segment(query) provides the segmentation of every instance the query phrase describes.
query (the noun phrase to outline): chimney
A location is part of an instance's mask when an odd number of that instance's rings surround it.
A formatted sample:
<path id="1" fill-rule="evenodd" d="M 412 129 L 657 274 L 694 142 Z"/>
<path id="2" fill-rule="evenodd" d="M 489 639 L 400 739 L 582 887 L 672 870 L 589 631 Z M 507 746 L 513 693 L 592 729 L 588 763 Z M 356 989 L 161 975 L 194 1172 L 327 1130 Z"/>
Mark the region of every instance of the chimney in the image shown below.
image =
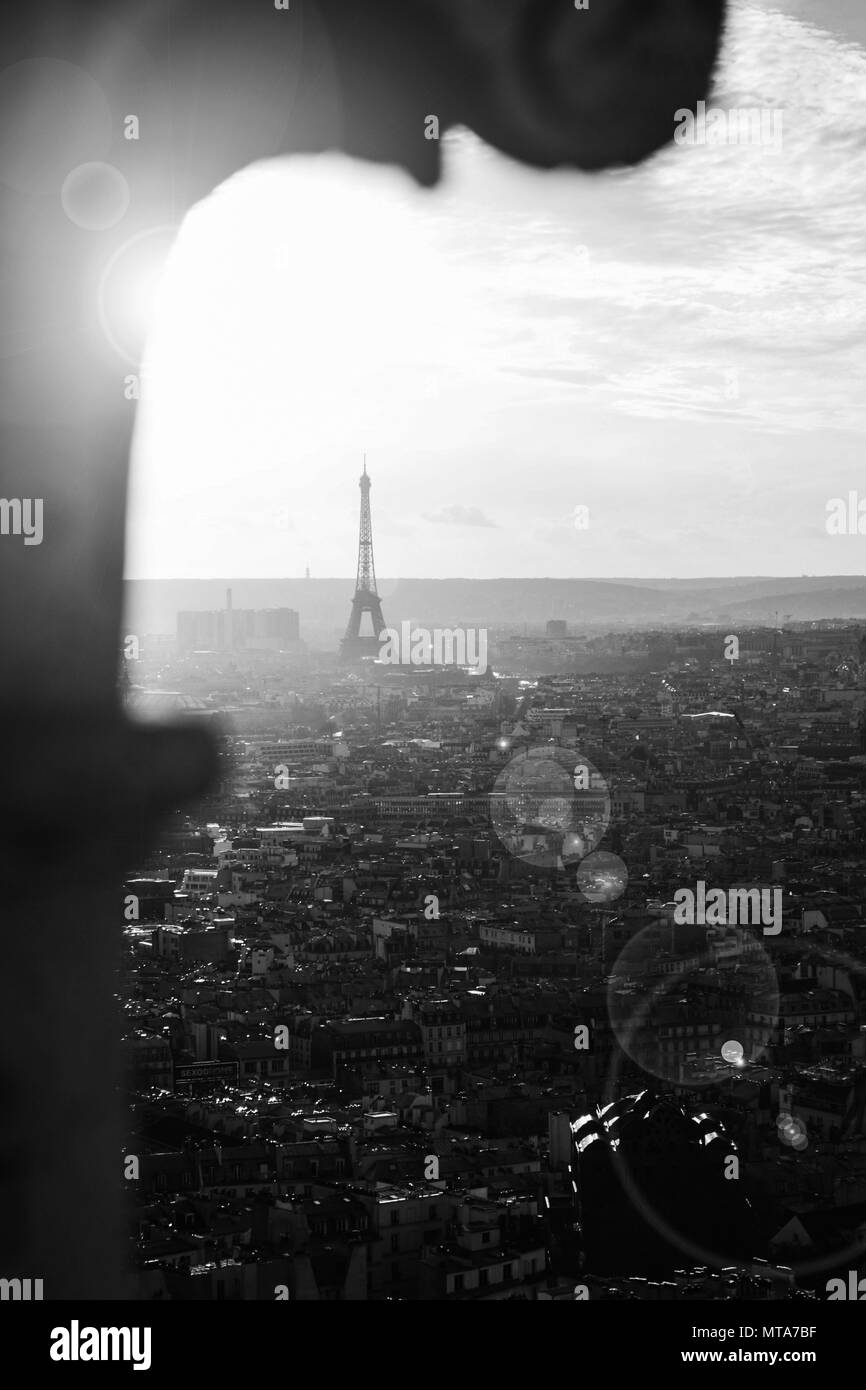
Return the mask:
<path id="1" fill-rule="evenodd" d="M 226 592 L 226 608 L 229 613 L 232 609 L 232 591 L 229 587 Z"/>

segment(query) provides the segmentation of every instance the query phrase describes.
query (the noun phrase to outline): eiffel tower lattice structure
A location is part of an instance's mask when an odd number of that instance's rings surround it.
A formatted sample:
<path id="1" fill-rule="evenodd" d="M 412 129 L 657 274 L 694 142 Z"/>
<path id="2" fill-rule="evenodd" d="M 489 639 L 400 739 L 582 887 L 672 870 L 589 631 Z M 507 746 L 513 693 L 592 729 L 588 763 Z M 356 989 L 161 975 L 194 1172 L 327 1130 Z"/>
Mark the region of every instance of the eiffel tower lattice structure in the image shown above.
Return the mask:
<path id="1" fill-rule="evenodd" d="M 380 598 L 377 591 L 373 550 L 370 498 L 371 481 L 367 472 L 365 455 L 363 472 L 360 479 L 361 499 L 359 545 L 356 585 L 349 622 L 341 647 L 341 661 L 351 664 L 364 658 L 377 658 L 381 645 L 380 635 L 385 628 Z M 365 614 L 370 614 L 373 631 L 371 635 L 361 636 L 362 621 Z"/>

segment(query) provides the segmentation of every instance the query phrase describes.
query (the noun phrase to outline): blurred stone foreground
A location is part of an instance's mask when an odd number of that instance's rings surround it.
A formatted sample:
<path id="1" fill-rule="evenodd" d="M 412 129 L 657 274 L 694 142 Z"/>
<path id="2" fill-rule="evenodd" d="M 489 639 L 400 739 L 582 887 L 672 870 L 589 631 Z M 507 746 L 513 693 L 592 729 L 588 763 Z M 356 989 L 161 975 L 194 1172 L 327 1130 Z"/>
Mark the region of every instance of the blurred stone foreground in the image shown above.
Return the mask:
<path id="1" fill-rule="evenodd" d="M 112 993 L 124 871 L 157 830 L 160 814 L 204 791 L 214 766 L 211 745 L 196 729 L 131 727 L 121 716 L 117 695 L 127 466 L 135 405 L 125 397 L 124 380 L 136 367 L 111 347 L 100 321 L 99 288 L 104 266 L 132 238 L 173 223 L 220 181 L 256 158 L 337 148 L 364 159 L 397 164 L 425 188 L 438 182 L 440 145 L 423 137 L 427 117 L 470 126 L 497 148 L 529 164 L 594 170 L 644 159 L 672 137 L 675 111 L 706 97 L 723 27 L 724 0 L 592 0 L 588 11 L 562 0 L 292 0 L 288 10 L 210 0 L 132 5 L 57 1 L 3 12 L 0 82 L 0 431 L 0 495 L 8 504 L 0 548 L 3 862 L 3 970 L 0 979 L 0 1193 L 0 1277 L 42 1278 L 46 1299 L 126 1297 L 118 1048 Z M 112 171 L 98 173 L 82 201 L 60 195 L 71 172 L 95 160 L 115 167 L 129 186 L 129 210 L 111 226 Z M 43 539 L 25 544 L 13 500 L 42 501 Z M 139 140 L 123 138 L 127 114 L 140 117 Z"/>

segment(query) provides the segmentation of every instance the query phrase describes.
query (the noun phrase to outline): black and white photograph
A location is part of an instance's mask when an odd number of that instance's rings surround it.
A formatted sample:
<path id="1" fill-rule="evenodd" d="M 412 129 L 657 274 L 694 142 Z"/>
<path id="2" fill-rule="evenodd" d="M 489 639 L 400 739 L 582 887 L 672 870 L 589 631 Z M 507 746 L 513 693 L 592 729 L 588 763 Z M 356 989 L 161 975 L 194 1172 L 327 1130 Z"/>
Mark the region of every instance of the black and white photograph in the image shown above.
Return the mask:
<path id="1" fill-rule="evenodd" d="M 24 1370 L 89 1377 L 91 1361 L 152 1375 L 250 1376 L 252 1346 L 300 1350 L 315 1328 L 348 1369 L 376 1322 L 340 1307 L 300 1316 L 289 1304 L 387 1303 L 389 1346 L 416 1359 L 434 1329 L 427 1303 L 564 1303 L 553 1348 L 601 1374 L 612 1351 L 626 1376 L 719 1362 L 846 1372 L 858 1347 L 857 1315 L 824 1305 L 866 1301 L 866 7 L 858 0 L 12 0 L 0 19 L 0 698 L 3 893 L 0 971 L 0 1327 Z M 507 1354 L 496 1312 L 468 1356 L 473 1377 Z"/>

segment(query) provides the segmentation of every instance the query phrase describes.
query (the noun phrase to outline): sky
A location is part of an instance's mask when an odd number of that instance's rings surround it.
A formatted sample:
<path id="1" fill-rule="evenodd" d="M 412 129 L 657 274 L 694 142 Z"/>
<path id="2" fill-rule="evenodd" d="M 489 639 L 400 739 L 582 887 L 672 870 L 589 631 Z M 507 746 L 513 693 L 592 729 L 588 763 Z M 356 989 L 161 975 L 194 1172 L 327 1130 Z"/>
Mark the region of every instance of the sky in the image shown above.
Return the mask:
<path id="1" fill-rule="evenodd" d="M 734 5 L 711 107 L 781 111 L 782 145 L 672 145 L 639 169 L 593 176 L 526 170 L 462 131 L 445 138 L 445 180 L 437 191 L 418 190 L 401 174 L 333 155 L 261 163 L 233 177 L 187 217 L 168 264 L 153 329 L 134 449 L 127 547 L 128 578 L 301 576 L 355 577 L 361 458 L 371 474 L 376 569 L 380 577 L 671 577 L 866 573 L 866 536 L 827 534 L 827 503 L 856 489 L 866 502 L 866 117 L 866 20 L 860 0 L 822 0 L 820 29 L 806 0 L 742 0 Z"/>

